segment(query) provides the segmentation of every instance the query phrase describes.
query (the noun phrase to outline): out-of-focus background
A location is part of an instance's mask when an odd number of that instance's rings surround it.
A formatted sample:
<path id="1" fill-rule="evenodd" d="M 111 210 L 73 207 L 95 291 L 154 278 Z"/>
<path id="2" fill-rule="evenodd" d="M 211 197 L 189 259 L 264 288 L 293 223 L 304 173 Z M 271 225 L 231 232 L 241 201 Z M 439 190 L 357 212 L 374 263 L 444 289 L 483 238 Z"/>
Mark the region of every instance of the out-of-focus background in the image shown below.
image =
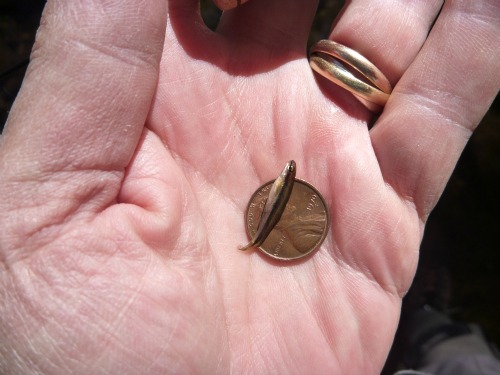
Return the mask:
<path id="1" fill-rule="evenodd" d="M 403 311 L 409 311 L 424 304 L 429 304 L 446 313 L 454 319 L 466 322 L 475 322 L 482 326 L 487 338 L 500 345 L 500 241 L 498 237 L 500 233 L 500 100 L 497 98 L 468 144 L 440 201 L 430 217 L 421 249 L 421 259 L 415 282 L 404 302 Z M 2 129 L 22 81 L 45 0 L 0 0 L 0 130 Z M 320 4 L 314 25 L 311 31 L 310 43 L 327 37 L 333 20 L 339 12 L 344 2 L 339 0 L 322 0 Z M 202 13 L 207 24 L 212 29 L 216 27 L 220 13 L 209 0 L 201 0 Z M 389 362 L 383 373 L 389 373 L 397 367 Z"/>

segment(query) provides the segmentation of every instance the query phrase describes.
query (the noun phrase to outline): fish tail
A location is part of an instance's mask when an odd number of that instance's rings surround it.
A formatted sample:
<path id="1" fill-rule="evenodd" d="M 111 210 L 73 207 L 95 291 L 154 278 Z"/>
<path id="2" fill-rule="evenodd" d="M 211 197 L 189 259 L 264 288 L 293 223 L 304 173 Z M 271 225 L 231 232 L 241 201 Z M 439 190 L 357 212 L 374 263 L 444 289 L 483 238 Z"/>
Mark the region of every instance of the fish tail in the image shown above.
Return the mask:
<path id="1" fill-rule="evenodd" d="M 252 240 L 251 242 L 250 242 L 245 246 L 239 246 L 238 249 L 242 251 L 244 251 L 254 246 L 254 244 Z"/>

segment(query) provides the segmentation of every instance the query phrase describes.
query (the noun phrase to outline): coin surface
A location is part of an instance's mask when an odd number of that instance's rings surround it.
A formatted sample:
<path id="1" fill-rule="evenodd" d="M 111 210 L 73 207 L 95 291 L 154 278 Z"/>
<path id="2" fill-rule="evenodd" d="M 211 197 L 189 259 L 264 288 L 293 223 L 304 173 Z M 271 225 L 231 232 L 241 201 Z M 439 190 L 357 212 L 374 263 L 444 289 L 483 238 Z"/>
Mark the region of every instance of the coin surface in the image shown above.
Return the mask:
<path id="1" fill-rule="evenodd" d="M 320 246 L 327 234 L 329 226 L 329 216 L 326 204 L 320 193 L 311 184 L 296 178 L 291 195 L 281 218 L 264 242 L 257 248 L 267 255 L 273 258 L 281 260 L 293 260 L 307 256 Z M 246 216 L 246 225 L 248 237 L 253 238 L 255 234 L 271 187 L 274 181 L 270 181 L 259 188 L 252 196 L 247 207 Z"/>

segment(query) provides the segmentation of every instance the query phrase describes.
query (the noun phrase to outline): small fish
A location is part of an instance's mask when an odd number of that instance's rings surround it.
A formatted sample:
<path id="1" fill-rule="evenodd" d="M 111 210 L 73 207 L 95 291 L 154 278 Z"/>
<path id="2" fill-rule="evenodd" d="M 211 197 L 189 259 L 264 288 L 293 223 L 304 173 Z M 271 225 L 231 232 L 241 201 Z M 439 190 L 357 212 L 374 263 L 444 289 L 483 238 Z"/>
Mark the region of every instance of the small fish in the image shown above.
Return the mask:
<path id="1" fill-rule="evenodd" d="M 266 201 L 264 209 L 260 218 L 256 233 L 252 240 L 245 247 L 239 247 L 240 250 L 246 250 L 251 247 L 258 247 L 263 243 L 277 223 L 278 223 L 284 211 L 291 194 L 296 174 L 296 163 L 292 160 L 288 162 L 278 178 L 274 182 L 270 190 L 269 195 Z"/>

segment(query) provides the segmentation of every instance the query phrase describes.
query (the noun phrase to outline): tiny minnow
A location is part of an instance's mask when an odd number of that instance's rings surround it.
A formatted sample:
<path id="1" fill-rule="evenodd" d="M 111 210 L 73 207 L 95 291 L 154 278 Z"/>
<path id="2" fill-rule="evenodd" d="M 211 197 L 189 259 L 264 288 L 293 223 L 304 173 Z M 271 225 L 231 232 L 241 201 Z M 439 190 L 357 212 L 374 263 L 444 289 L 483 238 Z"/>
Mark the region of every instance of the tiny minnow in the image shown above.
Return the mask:
<path id="1" fill-rule="evenodd" d="M 284 211 L 291 194 L 296 174 L 296 163 L 292 160 L 288 162 L 278 178 L 274 182 L 270 190 L 269 195 L 266 201 L 265 206 L 260 218 L 256 233 L 252 240 L 245 247 L 239 247 L 240 250 L 246 250 L 253 246 L 258 247 L 263 243 L 277 223 L 278 223 Z"/>

